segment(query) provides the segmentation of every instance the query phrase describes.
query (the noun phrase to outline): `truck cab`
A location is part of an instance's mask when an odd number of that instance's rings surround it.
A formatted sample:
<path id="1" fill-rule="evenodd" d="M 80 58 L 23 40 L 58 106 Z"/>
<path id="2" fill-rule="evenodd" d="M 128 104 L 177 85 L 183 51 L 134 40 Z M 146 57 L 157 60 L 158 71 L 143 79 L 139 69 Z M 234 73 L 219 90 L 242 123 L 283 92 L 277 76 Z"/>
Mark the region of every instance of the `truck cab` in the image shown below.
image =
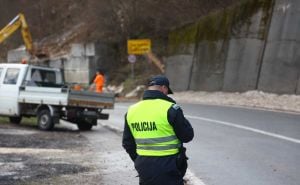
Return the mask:
<path id="1" fill-rule="evenodd" d="M 5 115 L 15 116 L 19 115 L 18 103 L 18 99 L 16 97 L 18 96 L 19 92 L 19 88 L 23 82 L 23 79 L 25 75 L 28 65 L 18 64 L 9 65 L 9 66 L 5 64 L 0 64 L 0 114 Z"/>
<path id="2" fill-rule="evenodd" d="M 60 87 L 64 85 L 64 79 L 61 70 L 53 68 L 42 67 L 25 64 L 0 64 L 0 114 L 15 116 L 19 116 L 20 112 L 18 105 L 18 97 L 20 89 L 25 86 L 51 87 Z"/>
<path id="3" fill-rule="evenodd" d="M 62 70 L 57 68 L 44 67 L 26 64 L 9 64 L 0 64 L 0 115 L 9 117 L 9 118 L 12 123 L 20 123 L 23 116 L 24 117 L 37 117 L 39 128 L 43 130 L 51 130 L 57 122 L 58 124 L 60 119 L 68 121 L 76 124 L 80 130 L 90 130 L 92 126 L 97 125 L 97 119 L 108 119 L 109 115 L 101 112 L 104 109 L 112 109 L 114 105 L 114 101 L 115 95 L 112 93 L 98 93 L 81 90 L 79 91 L 74 91 L 65 84 Z"/>

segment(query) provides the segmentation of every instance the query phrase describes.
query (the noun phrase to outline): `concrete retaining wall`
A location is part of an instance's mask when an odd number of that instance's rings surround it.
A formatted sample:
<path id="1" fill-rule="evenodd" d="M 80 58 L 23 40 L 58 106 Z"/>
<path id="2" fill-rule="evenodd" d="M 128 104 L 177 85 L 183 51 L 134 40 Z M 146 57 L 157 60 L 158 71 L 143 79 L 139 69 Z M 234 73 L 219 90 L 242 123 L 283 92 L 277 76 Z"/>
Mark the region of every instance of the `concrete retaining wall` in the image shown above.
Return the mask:
<path id="1" fill-rule="evenodd" d="M 274 7 L 273 16 L 271 24 L 262 66 L 261 76 L 259 80 L 259 85 L 258 89 L 265 91 L 281 93 L 299 93 L 300 60 L 300 1 L 296 0 L 282 1 L 284 0 L 277 0 Z"/>
<path id="2" fill-rule="evenodd" d="M 189 88 L 190 76 L 192 65 L 193 56 L 191 55 L 182 55 L 178 56 L 173 57 L 175 58 L 170 57 L 166 60 L 169 60 L 173 62 L 166 62 L 168 63 L 166 64 L 171 66 L 166 66 L 166 75 L 169 76 L 170 83 L 171 83 L 173 88 L 177 90 L 182 91 L 186 90 Z M 176 63 L 176 67 L 172 66 L 173 63 Z"/>
<path id="3" fill-rule="evenodd" d="M 252 90 L 256 88 L 262 51 L 264 46 L 264 40 L 263 42 L 264 34 L 264 30 L 267 29 L 267 25 L 263 22 L 263 18 L 266 17 L 267 12 L 260 8 L 248 18 L 246 24 L 244 21 L 238 28 L 234 28 L 237 30 L 230 33 L 229 49 L 227 53 L 224 82 L 223 91 L 243 91 Z"/>
<path id="4" fill-rule="evenodd" d="M 258 62 L 260 54 L 259 50 L 256 48 L 262 48 L 262 41 L 254 38 L 255 39 L 231 39 L 230 41 L 228 55 L 226 61 L 225 73 L 223 91 L 244 91 L 251 90 L 256 88 L 256 83 L 258 75 L 258 71 L 259 67 Z"/>
<path id="5" fill-rule="evenodd" d="M 185 82 L 182 84 L 177 84 L 172 88 L 176 91 L 187 90 L 220 91 L 233 91 L 262 90 L 267 92 L 299 94 L 300 58 L 299 50 L 300 28 L 300 1 L 294 0 L 249 0 L 234 7 L 206 16 L 198 22 L 173 31 L 169 37 L 169 56 L 167 60 L 167 70 L 166 74 L 170 79 L 171 83 L 176 82 L 184 76 L 176 74 L 184 74 L 191 70 L 192 72 L 188 82 L 186 77 L 180 80 Z M 182 54 L 190 56 L 182 59 Z"/>
<path id="6" fill-rule="evenodd" d="M 88 50 L 85 44 L 72 44 L 69 58 L 64 63 L 65 80 L 68 82 L 73 83 L 88 84 L 90 75 L 89 73 L 90 65 L 91 62 L 87 56 Z"/>
<path id="7" fill-rule="evenodd" d="M 94 76 L 97 69 L 101 69 L 104 73 L 106 77 L 106 81 L 108 81 L 110 72 L 114 67 L 117 63 L 117 51 L 114 44 L 101 42 L 97 42 L 95 43 L 82 44 L 80 43 L 72 44 L 71 49 L 68 55 L 63 58 L 53 59 L 42 62 L 38 62 L 38 65 L 43 65 L 58 68 L 64 69 L 65 77 L 66 82 L 71 83 L 76 83 L 88 85 L 91 80 Z M 8 62 L 13 63 L 20 63 L 24 57 L 29 59 L 29 54 L 24 50 L 17 49 L 8 51 Z"/>
<path id="8" fill-rule="evenodd" d="M 116 56 L 117 56 L 116 52 L 117 52 L 113 44 L 109 43 L 97 42 L 98 43 L 80 44 L 74 44 L 72 45 L 69 59 L 64 62 L 65 77 L 67 82 L 75 83 L 88 84 L 92 79 L 96 73 L 97 69 L 101 69 L 104 73 L 106 77 L 106 81 L 108 81 L 110 72 L 113 68 L 117 62 Z"/>
<path id="9" fill-rule="evenodd" d="M 23 60 L 21 59 L 29 59 L 30 57 L 29 53 L 25 50 L 25 48 L 21 49 L 16 49 L 8 51 L 7 58 L 7 62 L 10 63 L 19 63 Z"/>
<path id="10" fill-rule="evenodd" d="M 224 79 L 225 63 L 225 54 L 224 50 L 226 51 L 227 46 L 226 41 L 203 41 L 197 44 L 193 61 L 192 75 L 189 88 L 191 90 L 205 89 L 208 91 L 222 90 L 223 83 Z"/>

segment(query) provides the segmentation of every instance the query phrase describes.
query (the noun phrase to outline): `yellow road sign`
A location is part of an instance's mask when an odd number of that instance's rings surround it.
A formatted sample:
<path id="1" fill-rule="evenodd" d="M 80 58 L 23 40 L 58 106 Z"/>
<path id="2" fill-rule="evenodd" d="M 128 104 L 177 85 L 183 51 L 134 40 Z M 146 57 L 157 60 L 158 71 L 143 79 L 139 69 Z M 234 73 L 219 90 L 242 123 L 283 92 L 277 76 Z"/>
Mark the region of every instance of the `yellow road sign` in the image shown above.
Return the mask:
<path id="1" fill-rule="evenodd" d="M 127 48 L 128 54 L 142 55 L 147 53 L 151 51 L 151 40 L 149 39 L 130 39 L 132 40 L 127 40 Z"/>

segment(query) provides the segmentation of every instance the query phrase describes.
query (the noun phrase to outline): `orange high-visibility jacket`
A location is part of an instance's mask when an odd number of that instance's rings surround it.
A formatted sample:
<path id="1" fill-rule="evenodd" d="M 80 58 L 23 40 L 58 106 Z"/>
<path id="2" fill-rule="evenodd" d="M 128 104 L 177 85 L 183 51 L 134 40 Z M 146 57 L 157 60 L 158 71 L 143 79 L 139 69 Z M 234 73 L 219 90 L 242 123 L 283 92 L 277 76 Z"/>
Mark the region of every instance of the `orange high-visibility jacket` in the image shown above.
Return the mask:
<path id="1" fill-rule="evenodd" d="M 103 88 L 105 80 L 103 75 L 99 74 L 97 74 L 93 82 L 95 83 L 96 87 L 95 91 L 99 93 L 101 93 L 103 90 Z"/>

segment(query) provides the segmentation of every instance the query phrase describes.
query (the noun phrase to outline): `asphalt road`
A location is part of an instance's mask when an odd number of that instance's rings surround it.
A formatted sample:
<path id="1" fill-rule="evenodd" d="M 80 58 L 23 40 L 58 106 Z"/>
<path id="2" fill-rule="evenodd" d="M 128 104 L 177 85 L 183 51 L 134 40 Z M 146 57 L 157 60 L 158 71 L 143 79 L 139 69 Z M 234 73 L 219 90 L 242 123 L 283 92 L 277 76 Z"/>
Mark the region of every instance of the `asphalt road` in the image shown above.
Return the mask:
<path id="1" fill-rule="evenodd" d="M 188 149 L 189 161 L 189 169 L 207 185 L 292 185 L 298 185 L 300 181 L 300 115 L 251 109 L 204 105 L 188 104 L 180 104 L 186 116 L 192 124 L 195 132 L 195 137 L 193 141 L 186 145 Z M 123 126 L 123 118 L 128 106 L 133 103 L 117 103 L 115 109 L 111 113 L 110 120 L 103 123 L 120 130 Z"/>
<path id="2" fill-rule="evenodd" d="M 183 108 L 188 118 L 192 123 L 195 130 L 195 137 L 192 143 L 188 145 L 190 158 L 190 167 L 198 177 L 202 179 L 205 184 L 210 185 L 237 185 L 241 184 L 246 185 L 294 185 L 299 184 L 300 180 L 300 115 L 295 115 L 283 113 L 258 110 L 224 107 L 196 105 L 182 105 Z"/>

